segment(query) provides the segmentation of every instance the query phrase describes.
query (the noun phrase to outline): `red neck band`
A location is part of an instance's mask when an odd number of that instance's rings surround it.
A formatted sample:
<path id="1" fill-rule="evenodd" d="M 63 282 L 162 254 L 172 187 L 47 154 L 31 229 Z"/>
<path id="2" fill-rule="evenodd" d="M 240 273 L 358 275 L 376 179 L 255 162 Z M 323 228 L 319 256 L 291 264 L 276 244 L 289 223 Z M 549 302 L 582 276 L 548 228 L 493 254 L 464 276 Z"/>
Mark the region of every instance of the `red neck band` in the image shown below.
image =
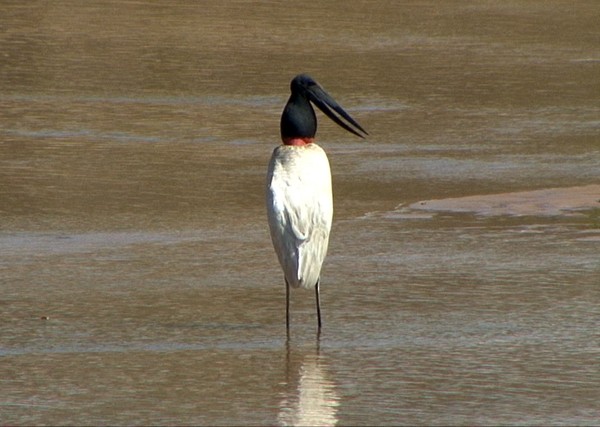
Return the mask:
<path id="1" fill-rule="evenodd" d="M 284 145 L 295 146 L 304 146 L 310 144 L 314 142 L 315 138 L 307 137 L 285 137 L 287 138 L 283 138 L 283 141 Z"/>

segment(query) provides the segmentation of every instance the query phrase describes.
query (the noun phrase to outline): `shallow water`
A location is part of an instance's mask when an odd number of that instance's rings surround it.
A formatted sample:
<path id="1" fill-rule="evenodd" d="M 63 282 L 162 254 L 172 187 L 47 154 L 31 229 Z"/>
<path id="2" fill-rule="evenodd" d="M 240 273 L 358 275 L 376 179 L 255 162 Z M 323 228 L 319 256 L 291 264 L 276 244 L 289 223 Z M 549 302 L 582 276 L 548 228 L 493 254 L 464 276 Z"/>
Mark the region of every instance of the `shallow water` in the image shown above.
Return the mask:
<path id="1" fill-rule="evenodd" d="M 483 216 L 453 208 L 429 211 L 409 207 L 422 201 L 598 184 L 600 180 L 599 8 L 595 2 L 463 2 L 441 5 L 437 2 L 331 2 L 325 5 L 233 2 L 96 3 L 75 8 L 68 2 L 36 3 L 7 2 L 0 17 L 0 107 L 0 382 L 0 421 L 5 424 L 297 424 L 596 424 L 600 418 L 599 330 L 600 210 L 594 207 L 600 196 L 590 198 L 587 208 L 543 214 Z M 331 157 L 336 214 L 323 275 L 324 332 L 317 338 L 313 293 L 293 292 L 291 340 L 285 341 L 284 286 L 267 230 L 263 188 L 268 157 L 278 141 L 278 122 L 294 74 L 310 72 L 371 133 L 367 141 L 358 140 L 319 115 L 319 142 Z"/>

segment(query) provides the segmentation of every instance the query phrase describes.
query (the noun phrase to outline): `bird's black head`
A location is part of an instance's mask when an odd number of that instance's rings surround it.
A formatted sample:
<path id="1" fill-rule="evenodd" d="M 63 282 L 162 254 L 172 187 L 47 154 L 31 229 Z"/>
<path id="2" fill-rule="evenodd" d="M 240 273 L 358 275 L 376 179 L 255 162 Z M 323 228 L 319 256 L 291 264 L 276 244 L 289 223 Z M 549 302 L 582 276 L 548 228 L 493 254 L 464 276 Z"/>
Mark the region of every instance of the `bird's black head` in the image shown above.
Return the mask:
<path id="1" fill-rule="evenodd" d="M 290 86 L 291 90 L 291 95 L 282 113 L 280 126 L 282 139 L 285 141 L 288 138 L 314 138 L 317 130 L 317 121 L 314 111 L 309 102 L 309 98 L 307 93 L 307 89 L 311 83 L 316 84 L 311 78 L 305 75 L 299 75 L 293 79 Z"/>
<path id="2" fill-rule="evenodd" d="M 317 130 L 317 122 L 315 114 L 310 102 L 312 102 L 331 119 L 346 130 L 362 138 L 365 138 L 355 128 L 366 134 L 368 133 L 342 109 L 331 96 L 327 94 L 323 88 L 313 79 L 308 74 L 301 74 L 292 79 L 290 87 L 291 91 L 291 95 L 283 111 L 281 119 L 281 135 L 283 140 L 291 138 L 314 138 Z M 347 121 L 348 124 L 342 121 L 339 117 L 334 114 L 334 111 Z M 350 127 L 351 124 L 354 128 Z"/>
<path id="3" fill-rule="evenodd" d="M 315 86 L 319 86 L 317 82 L 313 78 L 307 74 L 300 74 L 296 76 L 292 80 L 290 84 L 290 89 L 292 93 L 305 93 L 310 88 Z"/>

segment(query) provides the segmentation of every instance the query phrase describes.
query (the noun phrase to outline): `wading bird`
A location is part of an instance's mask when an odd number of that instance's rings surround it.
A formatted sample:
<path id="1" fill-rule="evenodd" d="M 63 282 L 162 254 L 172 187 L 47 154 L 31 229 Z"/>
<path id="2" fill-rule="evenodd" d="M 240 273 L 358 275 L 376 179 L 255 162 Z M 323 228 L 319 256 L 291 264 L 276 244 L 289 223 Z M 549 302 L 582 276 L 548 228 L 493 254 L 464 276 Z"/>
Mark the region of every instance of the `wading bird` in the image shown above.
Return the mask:
<path id="1" fill-rule="evenodd" d="M 280 125 L 283 144 L 274 149 L 268 168 L 266 198 L 268 221 L 273 245 L 284 273 L 286 288 L 286 330 L 289 337 L 290 316 L 289 311 L 290 287 L 298 288 L 315 289 L 317 316 L 319 333 L 322 327 L 319 289 L 321 268 L 326 255 L 333 213 L 333 203 L 330 167 L 325 151 L 314 142 L 317 128 L 316 116 L 310 102 L 314 103 L 321 111 L 341 127 L 362 138 L 368 133 L 314 80 L 306 74 L 300 74 L 291 81 L 291 95 L 283 111 Z M 342 117 L 345 122 L 340 119 L 335 113 Z"/>

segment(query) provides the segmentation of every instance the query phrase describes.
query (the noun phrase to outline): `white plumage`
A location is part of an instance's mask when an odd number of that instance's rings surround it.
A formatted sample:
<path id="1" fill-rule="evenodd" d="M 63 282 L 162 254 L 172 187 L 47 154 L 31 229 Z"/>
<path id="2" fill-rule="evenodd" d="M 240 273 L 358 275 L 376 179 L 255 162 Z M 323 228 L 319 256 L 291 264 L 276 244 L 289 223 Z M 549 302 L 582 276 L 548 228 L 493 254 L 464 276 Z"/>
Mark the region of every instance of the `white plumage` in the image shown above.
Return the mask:
<path id="1" fill-rule="evenodd" d="M 282 145 L 274 150 L 269 164 L 267 178 L 267 206 L 268 220 L 272 241 L 287 282 L 293 287 L 314 288 L 319 279 L 322 265 L 326 255 L 333 213 L 333 204 L 330 167 L 325 151 L 315 143 L 300 146 Z"/>

